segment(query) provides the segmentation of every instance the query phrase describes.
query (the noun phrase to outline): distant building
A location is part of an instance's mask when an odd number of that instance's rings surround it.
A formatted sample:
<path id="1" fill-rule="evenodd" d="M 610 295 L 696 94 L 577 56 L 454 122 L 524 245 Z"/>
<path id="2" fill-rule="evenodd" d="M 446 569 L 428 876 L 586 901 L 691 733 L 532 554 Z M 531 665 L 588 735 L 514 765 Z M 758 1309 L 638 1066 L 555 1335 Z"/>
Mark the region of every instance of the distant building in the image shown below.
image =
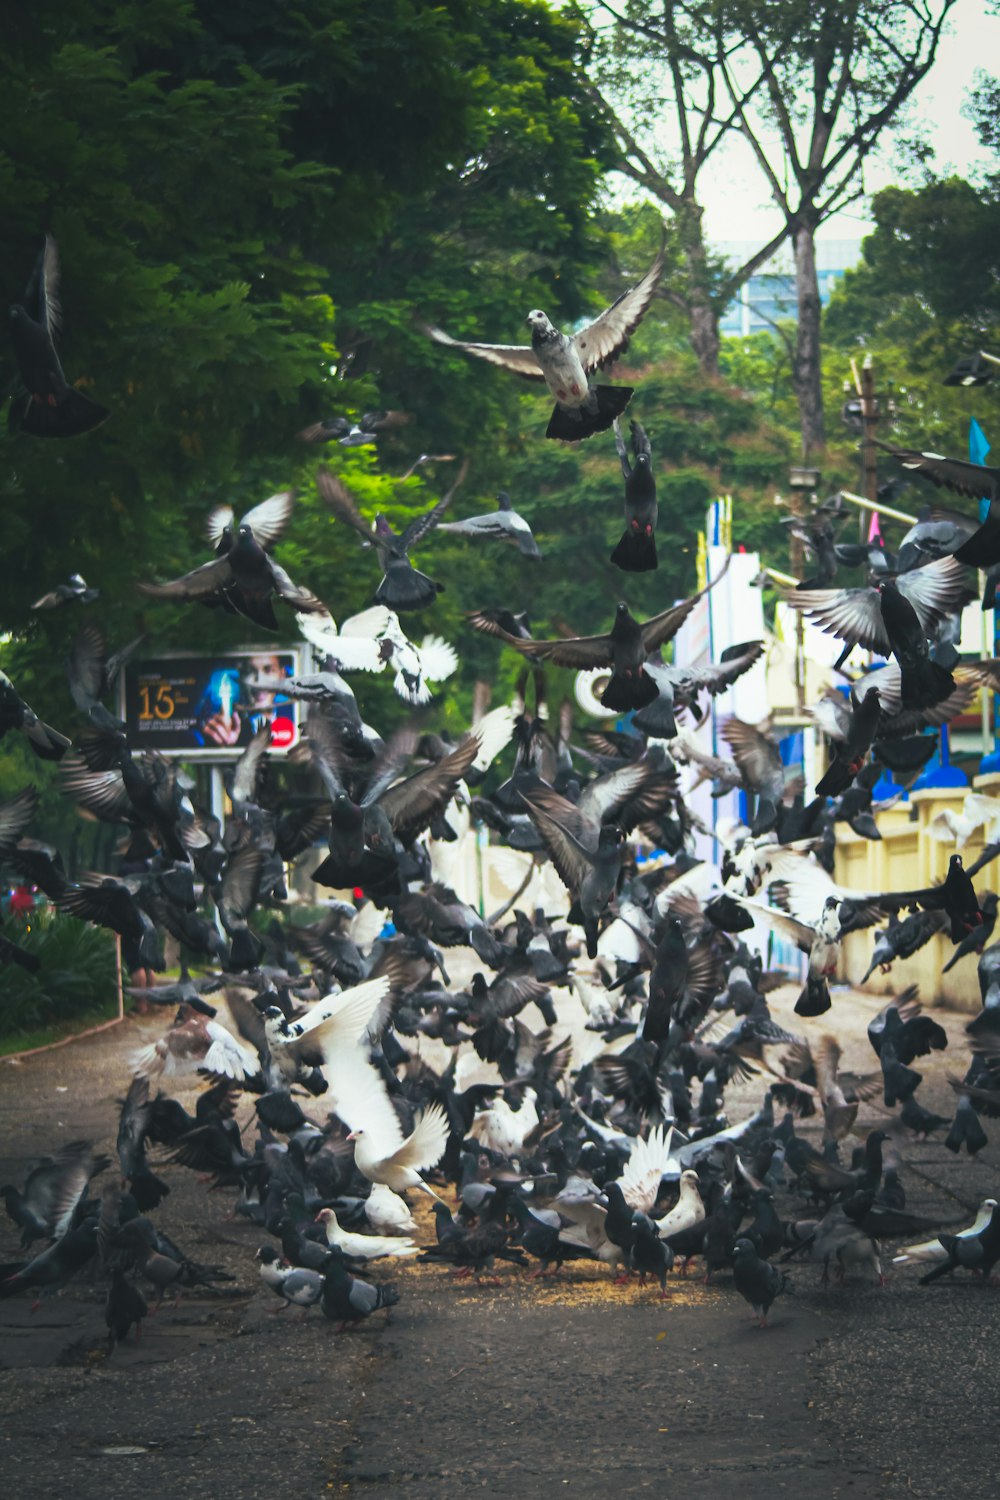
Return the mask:
<path id="1" fill-rule="evenodd" d="M 796 319 L 796 303 L 793 259 L 790 246 L 785 242 L 768 262 L 748 279 L 721 319 L 720 329 L 723 334 L 744 336 L 770 328 L 774 323 Z M 821 301 L 825 305 L 836 282 L 845 270 L 857 265 L 861 252 L 861 240 L 830 239 L 816 241 L 817 272 Z M 712 247 L 730 264 L 737 267 L 750 257 L 758 247 L 753 241 L 741 242 L 723 242 Z"/>

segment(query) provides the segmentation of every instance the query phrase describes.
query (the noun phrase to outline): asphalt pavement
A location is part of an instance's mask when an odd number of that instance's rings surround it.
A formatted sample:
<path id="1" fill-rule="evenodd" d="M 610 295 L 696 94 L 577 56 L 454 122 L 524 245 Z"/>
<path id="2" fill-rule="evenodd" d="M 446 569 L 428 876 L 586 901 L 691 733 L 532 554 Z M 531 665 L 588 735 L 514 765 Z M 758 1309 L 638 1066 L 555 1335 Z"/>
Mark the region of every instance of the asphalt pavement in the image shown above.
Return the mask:
<path id="1" fill-rule="evenodd" d="M 165 1167 L 172 1190 L 156 1217 L 192 1258 L 224 1265 L 236 1279 L 220 1289 L 194 1291 L 144 1324 L 143 1339 L 106 1352 L 102 1293 L 81 1282 L 30 1312 L 26 1297 L 0 1301 L 0 1477 L 4 1493 L 26 1500 L 66 1493 L 78 1500 L 206 1494 L 224 1500 L 354 1494 L 424 1500 L 483 1495 L 549 1500 L 564 1490 L 578 1500 L 650 1494 L 686 1500 L 749 1500 L 785 1494 L 835 1500 L 993 1500 L 1000 1388 L 1000 1291 L 961 1275 L 921 1289 L 911 1268 L 894 1271 L 886 1288 L 861 1278 L 823 1289 L 818 1266 L 791 1264 L 795 1292 L 776 1303 L 769 1329 L 759 1330 L 724 1272 L 706 1286 L 697 1274 L 669 1277 L 666 1302 L 655 1287 L 615 1286 L 603 1267 L 569 1265 L 558 1279 L 530 1280 L 514 1266 L 498 1269 L 499 1286 L 469 1286 L 438 1266 L 401 1264 L 390 1273 L 403 1297 L 389 1320 L 381 1313 L 362 1329 L 338 1335 L 318 1312 L 280 1311 L 260 1287 L 253 1257 L 262 1234 L 230 1216 L 232 1193 L 209 1191 L 182 1167 Z M 166 1022 L 154 1016 L 0 1070 L 0 1180 L 20 1182 L 38 1155 L 82 1135 L 113 1152 L 117 1105 L 128 1083 L 128 1053 Z M 986 1122 L 995 1140 L 977 1159 L 955 1158 L 937 1141 L 901 1143 L 909 1210 L 944 1222 L 968 1221 L 980 1200 L 1000 1189 L 1000 1127 Z M 835 1030 L 845 1047 L 844 1066 L 867 1072 L 875 1065 L 863 1031 L 880 1000 L 839 990 L 832 1013 L 811 1024 L 791 1017 L 792 989 L 772 997 L 776 1017 L 800 1031 Z M 965 1071 L 964 1017 L 937 1011 L 952 1040 L 947 1053 L 920 1061 L 922 1102 L 950 1114 L 953 1095 L 945 1075 Z M 753 1080 L 726 1093 L 733 1121 L 756 1109 L 763 1086 Z M 861 1107 L 856 1138 L 885 1119 L 875 1103 Z M 17 1258 L 17 1232 L 0 1224 L 0 1258 Z"/>

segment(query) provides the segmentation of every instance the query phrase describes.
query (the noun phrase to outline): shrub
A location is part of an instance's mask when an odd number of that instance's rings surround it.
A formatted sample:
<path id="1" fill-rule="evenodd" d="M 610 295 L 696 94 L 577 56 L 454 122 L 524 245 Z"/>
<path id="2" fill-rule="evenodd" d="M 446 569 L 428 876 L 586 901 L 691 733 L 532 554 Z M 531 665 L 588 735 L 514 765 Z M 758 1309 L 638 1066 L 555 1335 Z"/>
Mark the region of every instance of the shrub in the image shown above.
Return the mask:
<path id="1" fill-rule="evenodd" d="M 109 931 L 94 927 L 70 916 L 46 911 L 34 913 L 28 931 L 22 923 L 8 921 L 3 924 L 3 935 L 39 957 L 41 966 L 35 974 L 14 963 L 0 969 L 0 1036 L 15 1036 L 40 1027 L 88 1015 L 115 1000 L 117 980 L 115 939 Z"/>

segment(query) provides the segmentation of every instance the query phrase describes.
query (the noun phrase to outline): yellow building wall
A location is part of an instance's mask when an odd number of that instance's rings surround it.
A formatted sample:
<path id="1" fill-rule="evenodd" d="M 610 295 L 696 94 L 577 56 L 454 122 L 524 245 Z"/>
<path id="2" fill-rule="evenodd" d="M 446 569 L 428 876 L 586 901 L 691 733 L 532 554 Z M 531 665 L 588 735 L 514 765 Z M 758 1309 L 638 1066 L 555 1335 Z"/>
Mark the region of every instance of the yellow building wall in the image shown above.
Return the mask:
<path id="1" fill-rule="evenodd" d="M 931 789 L 912 793 L 908 803 L 898 804 L 876 816 L 881 841 L 864 840 L 845 825 L 836 825 L 835 880 L 850 890 L 877 892 L 925 888 L 944 879 L 952 853 L 961 852 L 966 866 L 973 862 L 983 850 L 982 829 L 977 830 L 960 851 L 955 843 L 934 838 L 927 831 L 932 820 L 942 810 L 960 811 L 968 788 Z M 943 1004 L 961 1011 L 976 1012 L 981 1007 L 975 954 L 964 958 L 946 975 L 941 970 L 955 950 L 947 933 L 936 935 L 910 959 L 895 961 L 887 975 L 875 970 L 864 989 L 877 994 L 895 994 L 915 983 L 919 988 L 921 1002 L 928 1006 Z M 848 935 L 843 944 L 840 977 L 856 986 L 870 963 L 877 927 Z M 977 893 L 995 888 L 1000 875 L 1000 864 L 986 866 L 976 881 Z M 975 790 L 993 796 L 1000 794 L 1000 774 L 976 778 Z"/>

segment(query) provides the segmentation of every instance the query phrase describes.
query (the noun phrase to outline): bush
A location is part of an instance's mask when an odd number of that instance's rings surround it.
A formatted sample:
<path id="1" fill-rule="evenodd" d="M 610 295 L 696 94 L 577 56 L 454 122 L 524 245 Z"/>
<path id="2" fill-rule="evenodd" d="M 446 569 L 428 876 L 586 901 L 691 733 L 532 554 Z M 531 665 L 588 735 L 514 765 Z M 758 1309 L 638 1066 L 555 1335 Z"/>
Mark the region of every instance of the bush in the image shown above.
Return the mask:
<path id="1" fill-rule="evenodd" d="M 45 911 L 33 914 L 28 931 L 21 922 L 4 922 L 3 935 L 39 957 L 41 966 L 35 974 L 14 963 L 0 969 L 0 1037 L 16 1036 L 44 1026 L 86 1016 L 116 1000 L 117 974 L 115 940 L 110 932 L 87 924 L 71 916 Z"/>

